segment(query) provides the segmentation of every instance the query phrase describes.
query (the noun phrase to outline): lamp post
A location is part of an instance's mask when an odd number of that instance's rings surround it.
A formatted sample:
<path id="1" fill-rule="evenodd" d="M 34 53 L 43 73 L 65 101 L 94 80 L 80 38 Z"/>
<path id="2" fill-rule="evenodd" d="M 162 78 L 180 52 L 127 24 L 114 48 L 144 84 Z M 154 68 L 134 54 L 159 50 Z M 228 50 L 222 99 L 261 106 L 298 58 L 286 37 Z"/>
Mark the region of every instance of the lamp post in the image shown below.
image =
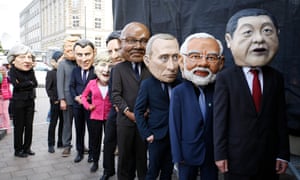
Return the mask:
<path id="1" fill-rule="evenodd" d="M 85 18 L 85 27 L 84 25 L 85 30 L 84 28 L 85 34 L 85 40 L 87 37 L 86 36 L 86 6 L 84 6 L 84 10 Z"/>

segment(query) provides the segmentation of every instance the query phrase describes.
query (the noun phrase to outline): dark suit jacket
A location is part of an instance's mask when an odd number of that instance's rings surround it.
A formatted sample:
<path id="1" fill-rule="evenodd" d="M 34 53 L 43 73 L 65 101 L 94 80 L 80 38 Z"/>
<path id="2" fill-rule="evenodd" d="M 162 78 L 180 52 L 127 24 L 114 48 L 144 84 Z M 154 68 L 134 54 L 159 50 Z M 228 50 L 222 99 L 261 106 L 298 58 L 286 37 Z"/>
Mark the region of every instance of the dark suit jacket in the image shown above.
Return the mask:
<path id="1" fill-rule="evenodd" d="M 46 79 L 46 83 L 45 85 L 46 91 L 51 103 L 55 103 L 53 102 L 58 101 L 57 86 L 57 80 L 56 76 L 57 74 L 57 70 L 55 69 L 52 70 L 47 72 Z"/>
<path id="2" fill-rule="evenodd" d="M 261 107 L 259 113 L 256 112 L 255 107 L 250 90 L 247 83 L 245 76 L 241 67 L 235 66 L 224 70 L 217 75 L 214 102 L 214 132 L 215 154 L 215 160 L 222 160 L 227 159 L 229 164 L 229 171 L 246 175 L 251 175 L 257 173 L 258 168 L 271 168 L 274 172 L 276 158 L 280 158 L 285 160 L 289 160 L 289 143 L 286 125 L 285 105 L 284 86 L 283 78 L 279 72 L 268 66 L 262 67 L 263 77 L 263 91 Z"/>
<path id="3" fill-rule="evenodd" d="M 150 72 L 148 70 L 145 66 L 146 65 L 142 64 L 141 71 L 141 76 L 140 80 L 137 80 L 134 72 L 132 68 L 132 63 L 128 61 L 125 61 L 118 64 L 114 67 L 112 78 L 112 99 L 113 103 L 112 104 L 116 105 L 118 107 L 119 111 L 117 115 L 117 125 L 126 126 L 135 126 L 135 123 L 128 119 L 123 113 L 125 108 L 128 107 L 131 112 L 133 112 L 135 104 L 136 99 L 141 81 L 151 76 Z"/>
<path id="4" fill-rule="evenodd" d="M 172 92 L 172 96 L 170 104 L 169 126 L 170 130 L 171 148 L 172 150 L 173 162 L 176 163 L 183 161 L 188 165 L 200 165 L 204 162 L 205 158 L 209 159 L 213 162 L 213 158 L 212 117 L 212 107 L 214 86 L 211 84 L 205 87 L 204 90 L 206 101 L 206 119 L 202 118 L 200 107 L 198 99 L 199 95 L 199 90 L 194 86 L 192 82 L 188 81 L 184 81 L 184 82 L 174 88 Z"/>
<path id="5" fill-rule="evenodd" d="M 81 104 L 78 104 L 78 102 L 74 100 L 75 97 L 81 94 L 88 83 L 91 79 L 93 79 L 97 78 L 94 72 L 94 67 L 92 66 L 89 70 L 88 76 L 86 81 L 84 84 L 82 78 L 81 67 L 77 67 L 73 69 L 71 77 L 70 86 L 70 91 L 73 101 L 73 106 L 76 107 L 81 107 Z"/>
<path id="6" fill-rule="evenodd" d="M 167 94 L 163 90 L 161 81 L 160 81 L 152 76 L 146 80 L 142 81 L 136 101 L 135 106 L 135 110 L 134 110 L 136 121 L 139 131 L 141 135 L 144 140 L 152 134 L 154 135 L 154 139 L 162 139 L 168 135 L 169 125 L 169 98 Z M 179 80 L 177 80 L 169 85 L 174 88 L 179 82 Z M 147 120 L 144 116 L 144 113 L 148 110 L 149 108 L 149 114 Z"/>

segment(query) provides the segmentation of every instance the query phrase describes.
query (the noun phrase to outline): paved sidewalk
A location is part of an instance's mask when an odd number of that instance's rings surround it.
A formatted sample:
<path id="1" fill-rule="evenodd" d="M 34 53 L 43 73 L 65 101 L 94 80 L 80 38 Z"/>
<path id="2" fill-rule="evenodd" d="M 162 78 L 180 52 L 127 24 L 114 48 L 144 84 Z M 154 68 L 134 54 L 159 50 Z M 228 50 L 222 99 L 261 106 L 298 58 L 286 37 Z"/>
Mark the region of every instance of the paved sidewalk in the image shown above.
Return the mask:
<path id="1" fill-rule="evenodd" d="M 7 134 L 0 142 L 0 180 L 41 180 L 45 179 L 49 180 L 53 179 L 54 180 L 98 180 L 102 174 L 102 161 L 99 162 L 99 170 L 95 173 L 91 173 L 90 168 L 91 164 L 87 162 L 87 154 L 80 163 L 74 163 L 74 159 L 77 153 L 74 147 L 71 151 L 71 156 L 67 157 L 61 157 L 63 149 L 55 149 L 55 154 L 48 153 L 47 139 L 48 125 L 46 119 L 49 108 L 49 102 L 44 89 L 39 87 L 37 90 L 36 108 L 34 123 L 32 149 L 36 154 L 36 155 L 25 158 L 19 158 L 14 156 L 13 139 L 13 134 Z M 75 136 L 73 132 L 73 146 L 75 143 Z M 114 176 L 112 180 L 116 179 Z M 102 152 L 101 154 L 101 160 L 102 158 Z"/>
<path id="2" fill-rule="evenodd" d="M 34 156 L 30 156 L 26 158 L 19 158 L 14 156 L 13 139 L 12 133 L 7 135 L 0 141 L 0 180 L 41 180 L 45 179 L 50 180 L 99 180 L 103 172 L 102 163 L 102 151 L 99 163 L 99 170 L 95 173 L 90 173 L 90 168 L 91 164 L 87 162 L 87 154 L 80 163 L 74 163 L 74 159 L 76 155 L 76 150 L 72 147 L 71 156 L 67 157 L 61 157 L 62 151 L 64 149 L 55 149 L 55 154 L 48 153 L 47 138 L 48 124 L 46 121 L 47 114 L 49 109 L 49 102 L 44 88 L 38 88 L 37 90 L 36 109 L 33 132 L 32 150 L 37 154 Z M 281 176 L 280 180 L 296 180 L 295 176 L 288 175 Z M 73 127 L 73 145 L 75 145 L 75 141 L 74 124 Z M 109 180 L 117 180 L 116 175 Z M 176 180 L 175 175 L 172 180 Z"/>

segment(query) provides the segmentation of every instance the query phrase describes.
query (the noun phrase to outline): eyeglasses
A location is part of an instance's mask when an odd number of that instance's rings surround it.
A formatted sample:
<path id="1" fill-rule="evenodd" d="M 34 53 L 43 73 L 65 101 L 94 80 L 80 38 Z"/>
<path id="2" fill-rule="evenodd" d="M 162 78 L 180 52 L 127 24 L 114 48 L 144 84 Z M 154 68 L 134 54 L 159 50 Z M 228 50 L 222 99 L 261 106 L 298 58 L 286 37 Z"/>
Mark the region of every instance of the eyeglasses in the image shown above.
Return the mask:
<path id="1" fill-rule="evenodd" d="M 204 58 L 205 58 L 205 60 L 209 63 L 215 63 L 222 58 L 220 57 L 222 56 L 220 56 L 216 54 L 210 54 L 204 55 L 200 53 L 199 53 L 191 52 L 193 53 L 183 54 L 183 55 L 187 56 L 191 62 L 197 62 Z"/>
<path id="2" fill-rule="evenodd" d="M 148 39 L 144 38 L 140 39 L 128 38 L 125 38 L 120 40 L 123 40 L 130 45 L 135 45 L 139 42 L 141 45 L 146 46 L 146 45 L 148 41 Z"/>

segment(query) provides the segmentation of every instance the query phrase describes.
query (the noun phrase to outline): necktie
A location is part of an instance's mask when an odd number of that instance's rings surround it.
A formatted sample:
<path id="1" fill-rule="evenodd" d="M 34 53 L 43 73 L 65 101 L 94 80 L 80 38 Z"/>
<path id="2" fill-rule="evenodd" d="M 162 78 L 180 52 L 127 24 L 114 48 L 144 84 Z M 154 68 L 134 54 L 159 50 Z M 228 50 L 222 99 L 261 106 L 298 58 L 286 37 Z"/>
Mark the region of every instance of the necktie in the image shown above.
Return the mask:
<path id="1" fill-rule="evenodd" d="M 251 69 L 250 71 L 253 75 L 252 92 L 253 99 L 256 109 L 257 113 L 258 112 L 260 108 L 261 98 L 262 94 L 261 93 L 261 89 L 260 82 L 258 78 L 258 75 L 259 71 L 255 69 Z"/>
<path id="2" fill-rule="evenodd" d="M 140 79 L 139 68 L 139 64 L 141 63 L 135 63 L 134 71 L 137 79 L 138 81 Z"/>
<path id="3" fill-rule="evenodd" d="M 85 70 L 83 71 L 82 80 L 85 85 L 86 81 L 86 78 L 87 70 Z"/>
<path id="4" fill-rule="evenodd" d="M 169 92 L 168 83 L 163 83 L 164 85 L 164 91 L 168 98 L 170 99 Z"/>
<path id="5" fill-rule="evenodd" d="M 199 102 L 200 108 L 202 115 L 203 119 L 206 119 L 206 104 L 205 95 L 202 89 L 202 88 L 199 87 L 200 93 L 199 98 Z"/>

